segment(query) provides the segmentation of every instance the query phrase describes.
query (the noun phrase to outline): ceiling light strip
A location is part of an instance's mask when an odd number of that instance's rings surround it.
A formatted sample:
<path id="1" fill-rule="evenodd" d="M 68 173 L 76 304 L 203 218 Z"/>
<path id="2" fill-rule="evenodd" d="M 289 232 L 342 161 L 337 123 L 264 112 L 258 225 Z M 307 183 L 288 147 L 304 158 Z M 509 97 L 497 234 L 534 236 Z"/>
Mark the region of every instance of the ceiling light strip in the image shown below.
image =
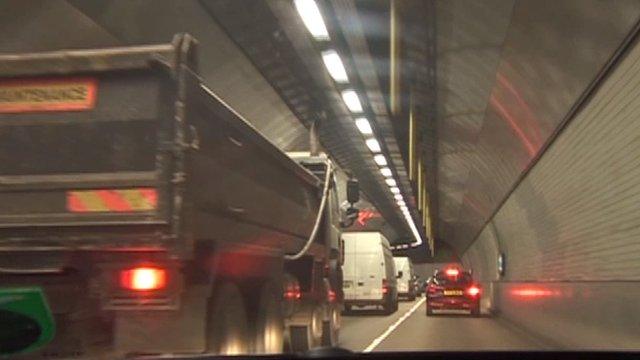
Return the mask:
<path id="1" fill-rule="evenodd" d="M 391 170 L 388 166 L 387 157 L 382 152 L 380 144 L 376 138 L 370 123 L 366 117 L 357 117 L 354 122 L 359 132 L 366 136 L 365 143 L 374 156 L 374 161 L 380 168 L 380 172 L 384 177 L 388 186 L 403 214 L 416 241 L 410 244 L 412 247 L 422 244 L 422 238 L 410 213 Z M 322 41 L 329 41 L 330 37 L 320 10 L 315 0 L 294 0 L 294 4 L 304 24 L 315 40 Z M 324 64 L 330 76 L 339 84 L 348 84 L 349 80 L 347 72 L 343 62 L 337 51 L 330 49 L 321 53 Z M 354 114 L 361 114 L 364 110 L 358 94 L 355 89 L 349 88 L 341 92 L 341 96 L 349 111 Z M 405 244 L 394 248 L 408 248 L 409 244 Z"/>

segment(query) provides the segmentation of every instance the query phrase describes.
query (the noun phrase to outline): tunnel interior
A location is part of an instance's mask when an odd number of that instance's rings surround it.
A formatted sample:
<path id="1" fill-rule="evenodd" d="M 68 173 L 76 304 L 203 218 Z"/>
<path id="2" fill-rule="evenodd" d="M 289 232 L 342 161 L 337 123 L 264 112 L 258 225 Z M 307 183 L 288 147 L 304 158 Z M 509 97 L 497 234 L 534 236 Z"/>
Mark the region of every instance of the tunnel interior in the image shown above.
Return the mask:
<path id="1" fill-rule="evenodd" d="M 454 262 L 471 269 L 483 287 L 484 309 L 560 348 L 592 349 L 597 348 L 639 349 L 640 315 L 636 308 L 640 294 L 640 106 L 640 45 L 637 37 L 640 5 L 637 1 L 557 0 L 496 0 L 471 2 L 463 0 L 397 1 L 326 0 L 318 3 L 330 29 L 331 45 L 343 55 L 349 78 L 353 80 L 407 209 L 399 208 L 361 133 L 356 128 L 337 87 L 325 71 L 319 54 L 328 48 L 313 43 L 290 1 L 212 0 L 116 0 L 105 2 L 67 0 L 1 1 L 0 28 L 5 35 L 0 40 L 0 54 L 168 42 L 174 33 L 187 32 L 198 38 L 201 76 L 206 84 L 282 151 L 309 151 L 310 128 L 317 125 L 321 145 L 338 164 L 359 179 L 364 196 L 359 206 L 372 214 L 357 229 L 380 230 L 391 240 L 395 255 L 411 256 L 422 278 L 430 275 L 435 267 Z"/>

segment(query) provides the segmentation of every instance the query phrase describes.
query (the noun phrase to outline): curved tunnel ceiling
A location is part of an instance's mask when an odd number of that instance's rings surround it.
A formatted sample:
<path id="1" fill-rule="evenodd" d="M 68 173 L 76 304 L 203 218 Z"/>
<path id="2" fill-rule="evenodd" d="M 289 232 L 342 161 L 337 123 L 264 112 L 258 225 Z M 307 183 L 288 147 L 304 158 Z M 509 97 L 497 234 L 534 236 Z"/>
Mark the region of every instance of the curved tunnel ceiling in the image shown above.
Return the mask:
<path id="1" fill-rule="evenodd" d="M 438 159 L 439 235 L 460 253 L 465 251 L 516 184 L 519 178 L 535 160 L 550 138 L 567 117 L 572 116 L 572 110 L 636 25 L 640 11 L 640 3 L 629 1 L 606 2 L 594 1 L 514 1 L 473 2 L 456 0 L 452 1 L 437 1 Z"/>

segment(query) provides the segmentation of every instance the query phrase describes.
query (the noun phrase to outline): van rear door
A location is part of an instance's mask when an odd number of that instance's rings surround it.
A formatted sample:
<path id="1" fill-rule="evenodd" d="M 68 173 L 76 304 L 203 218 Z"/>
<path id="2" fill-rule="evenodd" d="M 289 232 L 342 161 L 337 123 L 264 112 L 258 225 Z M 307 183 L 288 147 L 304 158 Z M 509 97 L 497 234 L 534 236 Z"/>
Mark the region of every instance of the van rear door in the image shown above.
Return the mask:
<path id="1" fill-rule="evenodd" d="M 355 300 L 357 293 L 356 285 L 357 283 L 357 274 L 358 258 L 356 250 L 357 238 L 352 234 L 343 234 L 344 254 L 344 263 L 342 267 L 343 273 L 343 289 L 345 300 Z"/>
<path id="2" fill-rule="evenodd" d="M 359 265 L 357 269 L 357 298 L 365 300 L 375 300 L 382 299 L 382 279 L 384 272 L 384 264 L 381 252 L 369 252 L 363 253 L 359 253 L 358 256 Z"/>

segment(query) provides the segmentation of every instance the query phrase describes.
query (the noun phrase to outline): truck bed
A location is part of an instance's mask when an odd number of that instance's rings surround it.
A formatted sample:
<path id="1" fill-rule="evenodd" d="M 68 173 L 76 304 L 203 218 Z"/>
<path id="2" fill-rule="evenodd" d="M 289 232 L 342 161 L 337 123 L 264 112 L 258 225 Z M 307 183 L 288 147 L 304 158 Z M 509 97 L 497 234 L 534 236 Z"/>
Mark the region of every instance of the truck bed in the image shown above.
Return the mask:
<path id="1" fill-rule="evenodd" d="M 173 247 L 190 247 L 200 240 L 268 248 L 274 251 L 297 251 L 310 233 L 320 201 L 320 180 L 290 159 L 203 85 L 198 76 L 191 44 L 180 38 L 170 45 L 0 56 L 0 160 L 4 164 L 0 171 L 0 249 L 81 248 L 111 247 L 117 244 L 134 248 L 138 238 L 142 247 L 173 243 Z"/>

